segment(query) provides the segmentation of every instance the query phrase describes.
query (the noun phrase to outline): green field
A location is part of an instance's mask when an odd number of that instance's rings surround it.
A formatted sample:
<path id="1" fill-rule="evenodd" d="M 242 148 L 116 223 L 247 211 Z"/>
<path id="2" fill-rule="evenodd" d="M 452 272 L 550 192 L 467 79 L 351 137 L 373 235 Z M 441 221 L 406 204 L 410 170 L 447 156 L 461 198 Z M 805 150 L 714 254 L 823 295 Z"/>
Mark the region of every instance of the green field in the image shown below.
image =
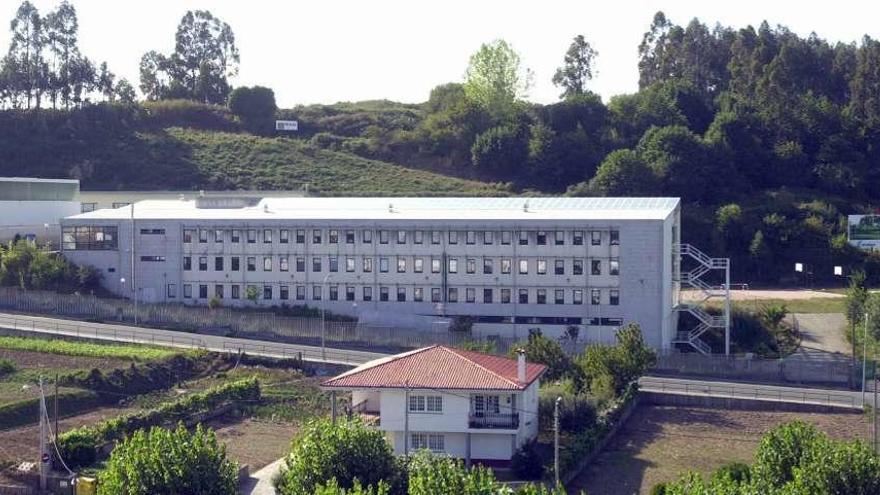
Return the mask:
<path id="1" fill-rule="evenodd" d="M 82 342 L 2 336 L 0 340 L 0 349 L 40 352 L 41 353 L 62 355 L 101 358 L 124 359 L 142 362 L 151 361 L 165 358 L 182 353 L 178 350 L 138 345 L 102 344 Z"/>

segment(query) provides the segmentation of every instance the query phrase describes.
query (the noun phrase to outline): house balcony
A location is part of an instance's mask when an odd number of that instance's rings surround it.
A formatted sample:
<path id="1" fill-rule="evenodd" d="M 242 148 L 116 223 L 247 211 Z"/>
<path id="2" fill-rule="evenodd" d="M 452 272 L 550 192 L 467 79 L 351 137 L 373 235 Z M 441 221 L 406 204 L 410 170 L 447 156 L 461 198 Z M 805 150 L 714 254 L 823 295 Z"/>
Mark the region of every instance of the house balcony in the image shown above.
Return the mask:
<path id="1" fill-rule="evenodd" d="M 519 429 L 519 414 L 481 413 L 472 413 L 469 417 L 469 427 L 473 429 Z"/>

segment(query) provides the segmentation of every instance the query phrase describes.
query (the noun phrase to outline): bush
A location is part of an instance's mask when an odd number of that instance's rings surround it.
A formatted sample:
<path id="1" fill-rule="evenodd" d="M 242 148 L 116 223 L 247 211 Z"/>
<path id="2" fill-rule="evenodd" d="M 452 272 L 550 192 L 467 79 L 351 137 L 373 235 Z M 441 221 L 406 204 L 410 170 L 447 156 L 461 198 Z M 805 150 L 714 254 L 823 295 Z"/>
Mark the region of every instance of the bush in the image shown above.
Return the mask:
<path id="1" fill-rule="evenodd" d="M 111 455 L 106 468 L 100 475 L 98 495 L 152 495 L 156 494 L 177 495 L 201 494 L 222 495 L 237 495 L 238 473 L 237 464 L 227 458 L 225 446 L 218 443 L 213 430 L 206 430 L 200 424 L 192 434 L 181 423 L 176 430 L 153 428 L 148 432 L 139 430 L 116 446 Z"/>
<path id="2" fill-rule="evenodd" d="M 227 109 L 221 106 L 205 104 L 189 100 L 160 100 L 158 101 L 146 101 L 142 103 L 145 112 L 144 123 L 147 127 L 162 129 L 169 127 L 184 127 L 207 130 L 228 131 L 237 131 L 238 127 Z"/>
<path id="3" fill-rule="evenodd" d="M 597 345 L 592 345 L 588 347 L 583 355 L 579 357 L 578 364 L 591 390 L 596 387 L 594 393 L 609 397 L 613 394 L 620 394 L 633 382 L 643 375 L 656 360 L 656 355 L 652 349 L 645 344 L 639 324 L 631 323 L 619 329 L 616 334 L 617 344 L 613 346 Z"/>
<path id="4" fill-rule="evenodd" d="M 514 473 L 519 479 L 528 480 L 535 480 L 543 477 L 544 471 L 543 460 L 537 450 L 535 440 L 525 444 L 517 450 L 511 460 L 511 467 Z"/>
<path id="5" fill-rule="evenodd" d="M 61 457 L 69 467 L 74 468 L 91 465 L 96 461 L 97 453 L 96 437 L 86 430 L 73 430 L 64 436 L 64 441 L 59 441 L 59 449 Z"/>
<path id="6" fill-rule="evenodd" d="M 281 478 L 277 487 L 279 495 L 311 495 L 316 487 L 334 478 L 339 487 L 346 489 L 352 488 L 357 480 L 366 485 L 373 486 L 384 480 L 397 493 L 403 477 L 401 468 L 382 431 L 366 427 L 359 420 L 339 421 L 335 424 L 326 418 L 309 423 L 294 441 Z"/>
<path id="7" fill-rule="evenodd" d="M 15 372 L 16 368 L 14 364 L 9 360 L 0 358 L 0 377 Z"/>
<path id="8" fill-rule="evenodd" d="M 91 267 L 78 267 L 64 259 L 60 254 L 38 247 L 35 243 L 24 240 L 16 240 L 0 246 L 0 286 L 12 286 L 24 289 L 38 289 L 55 290 L 69 292 L 79 290 L 94 290 L 99 288 L 100 273 Z"/>
<path id="9" fill-rule="evenodd" d="M 256 134 L 269 134 L 274 128 L 274 119 L 277 108 L 274 93 L 271 89 L 259 86 L 249 87 L 242 86 L 234 89 L 230 95 L 228 105 L 232 113 L 240 119 L 245 129 Z"/>
<path id="10" fill-rule="evenodd" d="M 525 350 L 527 361 L 547 365 L 547 370 L 544 375 L 545 379 L 551 381 L 558 380 L 567 376 L 571 376 L 574 369 L 572 361 L 563 349 L 559 343 L 546 337 L 539 333 L 534 333 L 529 335 L 528 341 L 516 344 L 510 348 L 509 356 L 515 358 L 520 349 Z"/>

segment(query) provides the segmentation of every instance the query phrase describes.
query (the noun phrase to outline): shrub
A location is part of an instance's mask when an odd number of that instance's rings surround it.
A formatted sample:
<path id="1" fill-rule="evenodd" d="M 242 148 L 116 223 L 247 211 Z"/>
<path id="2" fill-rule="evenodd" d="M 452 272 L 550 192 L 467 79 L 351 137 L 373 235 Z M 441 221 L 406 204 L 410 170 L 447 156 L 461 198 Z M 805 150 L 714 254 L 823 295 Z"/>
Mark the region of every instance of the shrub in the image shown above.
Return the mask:
<path id="1" fill-rule="evenodd" d="M 394 453 L 380 430 L 368 428 L 358 420 L 338 421 L 335 425 L 328 419 L 314 420 L 306 426 L 300 436 L 294 440 L 286 465 L 277 488 L 280 495 L 311 495 L 317 486 L 334 478 L 340 487 L 346 489 L 352 488 L 357 480 L 364 484 L 374 486 L 384 480 L 393 488 L 401 484 L 402 472 Z"/>
<path id="2" fill-rule="evenodd" d="M 230 95 L 228 105 L 232 113 L 240 119 L 244 127 L 250 132 L 258 134 L 265 134 L 271 132 L 274 128 L 274 119 L 277 108 L 274 93 L 271 89 L 259 86 L 249 87 L 242 86 L 234 89 Z"/>
<path id="3" fill-rule="evenodd" d="M 210 105 L 189 100 L 161 100 L 159 101 L 146 101 L 142 103 L 145 111 L 144 122 L 146 126 L 160 129 L 170 127 L 186 127 L 207 130 L 230 131 L 238 130 L 238 127 L 227 109 L 221 106 Z"/>
<path id="4" fill-rule="evenodd" d="M 9 360 L 0 358 L 0 377 L 9 374 L 13 373 L 16 369 L 15 365 Z"/>
<path id="5" fill-rule="evenodd" d="M 319 485 L 315 487 L 314 495 L 389 495 L 389 488 L 387 484 L 381 481 L 376 488 L 369 486 L 363 486 L 358 480 L 351 489 L 347 489 L 340 487 L 338 483 L 334 478 L 325 484 Z"/>
<path id="6" fill-rule="evenodd" d="M 97 451 L 96 437 L 87 430 L 76 429 L 64 435 L 64 441 L 59 441 L 59 449 L 61 457 L 69 467 L 74 468 L 91 465 L 96 461 Z"/>
<path id="7" fill-rule="evenodd" d="M 515 357 L 520 349 L 525 350 L 527 361 L 546 365 L 548 369 L 544 374 L 544 378 L 551 381 L 560 379 L 566 376 L 570 376 L 574 369 L 572 362 L 559 343 L 544 336 L 538 333 L 532 333 L 526 342 L 519 343 L 511 347 L 509 355 Z"/>
<path id="8" fill-rule="evenodd" d="M 216 495 L 237 495 L 237 465 L 227 458 L 225 447 L 218 443 L 213 430 L 204 429 L 200 424 L 192 434 L 181 423 L 174 431 L 154 427 L 148 432 L 139 430 L 116 446 L 111 455 L 106 468 L 100 475 L 98 495 L 151 495 L 160 493 L 170 495 L 209 494 Z"/>
<path id="9" fill-rule="evenodd" d="M 617 342 L 615 346 L 595 345 L 589 346 L 583 355 L 579 357 L 578 364 L 592 392 L 594 386 L 598 388 L 593 392 L 606 396 L 623 392 L 629 384 L 633 382 L 646 372 L 648 368 L 654 364 L 656 356 L 653 350 L 645 344 L 639 324 L 631 323 L 619 329 L 616 335 Z"/>
<path id="10" fill-rule="evenodd" d="M 525 444 L 517 450 L 511 460 L 511 467 L 514 473 L 518 478 L 526 480 L 534 480 L 539 479 L 543 476 L 544 472 L 543 460 L 537 450 L 535 440 Z"/>

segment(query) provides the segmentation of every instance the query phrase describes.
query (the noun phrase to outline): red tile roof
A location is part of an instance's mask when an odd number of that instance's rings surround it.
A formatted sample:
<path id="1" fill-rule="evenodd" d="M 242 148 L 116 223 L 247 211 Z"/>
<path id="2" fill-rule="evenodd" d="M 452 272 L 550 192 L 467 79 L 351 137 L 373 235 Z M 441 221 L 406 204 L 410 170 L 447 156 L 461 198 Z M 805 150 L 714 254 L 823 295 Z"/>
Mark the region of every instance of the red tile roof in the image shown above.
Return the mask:
<path id="1" fill-rule="evenodd" d="M 542 375 L 546 368 L 543 364 L 526 363 L 526 382 L 518 382 L 517 377 L 517 360 L 509 358 L 441 346 L 433 346 L 372 361 L 324 382 L 321 386 L 329 388 L 410 388 L 478 390 L 523 390 Z"/>

